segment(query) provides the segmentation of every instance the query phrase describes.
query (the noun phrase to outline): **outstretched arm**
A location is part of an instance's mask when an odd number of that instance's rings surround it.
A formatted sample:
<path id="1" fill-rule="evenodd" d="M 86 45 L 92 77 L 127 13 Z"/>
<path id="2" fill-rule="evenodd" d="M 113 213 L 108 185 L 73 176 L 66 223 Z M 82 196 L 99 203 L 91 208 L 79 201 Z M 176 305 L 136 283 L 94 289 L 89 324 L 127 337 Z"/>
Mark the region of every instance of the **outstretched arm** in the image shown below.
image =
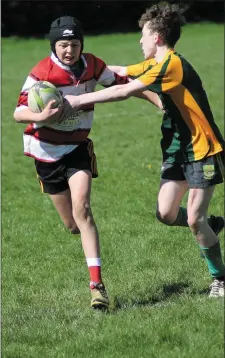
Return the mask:
<path id="1" fill-rule="evenodd" d="M 163 63 L 157 64 L 138 78 L 126 84 L 114 86 L 103 90 L 92 93 L 90 93 L 75 97 L 73 96 L 66 96 L 66 98 L 70 103 L 73 108 L 77 110 L 82 105 L 88 105 L 96 103 L 100 103 L 120 101 L 125 100 L 139 91 L 142 92 L 146 90 L 146 88 L 153 89 L 155 93 L 167 92 L 177 87 L 181 83 L 182 77 L 182 71 L 178 70 L 176 66 L 181 64 L 178 59 L 172 67 L 167 67 L 164 72 L 163 76 L 159 76 L 162 70 Z"/>
<path id="2" fill-rule="evenodd" d="M 138 91 L 132 95 L 134 97 L 146 100 L 150 102 L 156 106 L 161 109 L 163 109 L 163 106 L 161 101 L 158 95 L 151 91 L 147 90 L 142 92 L 140 91 Z M 125 66 L 117 66 L 109 65 L 111 66 L 107 66 L 110 70 L 117 73 L 118 75 L 123 76 L 127 76 L 127 67 Z M 132 79 L 129 80 L 132 81 Z"/>
<path id="3" fill-rule="evenodd" d="M 65 96 L 65 97 L 73 108 L 78 109 L 82 106 L 97 103 L 101 103 L 121 101 L 127 99 L 138 91 L 142 91 L 146 88 L 144 84 L 138 80 L 135 80 L 131 82 L 124 85 L 118 85 L 107 88 L 96 92 L 85 94 L 78 96 L 69 95 Z"/>

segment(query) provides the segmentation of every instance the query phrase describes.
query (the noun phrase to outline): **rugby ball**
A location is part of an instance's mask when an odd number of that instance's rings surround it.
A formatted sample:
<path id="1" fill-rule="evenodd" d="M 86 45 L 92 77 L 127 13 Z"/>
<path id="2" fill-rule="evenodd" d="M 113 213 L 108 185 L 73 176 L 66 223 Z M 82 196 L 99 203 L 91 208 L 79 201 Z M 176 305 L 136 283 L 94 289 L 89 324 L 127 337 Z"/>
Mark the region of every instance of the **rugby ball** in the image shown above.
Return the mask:
<path id="1" fill-rule="evenodd" d="M 29 109 L 33 112 L 39 113 L 43 111 L 43 110 L 46 106 L 51 100 L 55 100 L 56 102 L 53 108 L 57 108 L 63 101 L 63 99 L 59 91 L 54 85 L 47 81 L 38 81 L 31 87 L 28 93 L 28 105 Z"/>

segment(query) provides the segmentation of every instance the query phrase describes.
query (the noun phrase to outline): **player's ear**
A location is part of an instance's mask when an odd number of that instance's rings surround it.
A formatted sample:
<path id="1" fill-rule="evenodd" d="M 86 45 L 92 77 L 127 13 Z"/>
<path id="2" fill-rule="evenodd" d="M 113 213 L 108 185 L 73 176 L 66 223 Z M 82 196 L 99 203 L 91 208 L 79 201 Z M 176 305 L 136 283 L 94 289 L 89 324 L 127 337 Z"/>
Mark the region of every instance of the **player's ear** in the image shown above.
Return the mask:
<path id="1" fill-rule="evenodd" d="M 154 32 L 154 42 L 157 44 L 159 40 L 159 33 L 158 32 Z"/>
<path id="2" fill-rule="evenodd" d="M 155 32 L 154 37 L 155 44 L 162 45 L 163 44 L 163 40 L 161 36 L 158 32 Z"/>

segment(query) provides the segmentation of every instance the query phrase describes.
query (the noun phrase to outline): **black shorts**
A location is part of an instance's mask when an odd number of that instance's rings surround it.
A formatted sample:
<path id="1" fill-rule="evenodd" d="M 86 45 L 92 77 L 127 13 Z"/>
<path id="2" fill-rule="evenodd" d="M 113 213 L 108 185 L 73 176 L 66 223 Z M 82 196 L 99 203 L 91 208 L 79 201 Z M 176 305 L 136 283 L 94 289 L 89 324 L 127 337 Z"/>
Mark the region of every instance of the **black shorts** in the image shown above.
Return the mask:
<path id="1" fill-rule="evenodd" d="M 161 178 L 164 179 L 178 181 L 182 181 L 186 180 L 190 188 L 204 188 L 218 184 L 222 183 L 224 180 L 224 151 L 217 154 L 203 159 L 198 161 L 187 163 L 182 164 L 176 163 L 171 163 L 163 162 L 161 170 Z"/>
<path id="2" fill-rule="evenodd" d="M 92 177 L 95 178 L 98 176 L 97 165 L 96 157 L 94 151 L 93 143 L 89 138 L 88 141 L 81 144 L 71 152 L 62 157 L 61 159 L 55 162 L 48 163 L 37 160 L 35 160 L 35 164 L 38 178 L 43 192 L 51 194 L 56 194 L 64 191 L 69 188 L 68 181 L 71 176 L 79 170 L 88 170 L 92 173 Z"/>

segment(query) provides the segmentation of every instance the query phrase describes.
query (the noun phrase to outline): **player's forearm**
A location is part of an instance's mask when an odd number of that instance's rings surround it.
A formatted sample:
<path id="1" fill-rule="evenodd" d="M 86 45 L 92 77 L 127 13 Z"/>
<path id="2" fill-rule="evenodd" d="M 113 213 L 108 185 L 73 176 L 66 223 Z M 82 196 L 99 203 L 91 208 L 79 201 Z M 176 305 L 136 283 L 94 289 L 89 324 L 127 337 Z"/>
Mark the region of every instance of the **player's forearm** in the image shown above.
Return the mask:
<path id="1" fill-rule="evenodd" d="M 40 113 L 35 113 L 30 110 L 28 109 L 30 108 L 24 108 L 19 111 L 15 111 L 14 114 L 14 119 L 19 123 L 26 123 L 24 124 L 35 123 L 40 122 Z"/>
<path id="2" fill-rule="evenodd" d="M 160 99 L 157 94 L 151 91 L 148 90 L 143 92 L 139 91 L 133 94 L 134 97 L 146 100 L 150 102 L 161 109 L 163 109 L 163 107 Z M 109 65 L 111 66 L 107 66 L 110 70 L 116 73 L 121 76 L 126 76 L 127 74 L 127 67 L 123 66 L 117 66 Z M 129 81 L 132 81 L 132 79 L 129 79 Z"/>
<path id="3" fill-rule="evenodd" d="M 139 91 L 132 95 L 132 96 L 149 101 L 150 102 L 156 106 L 161 109 L 163 109 L 162 103 L 159 97 L 156 93 L 153 92 L 148 90 L 148 91 L 141 92 Z"/>
<path id="4" fill-rule="evenodd" d="M 127 99 L 129 96 L 125 88 L 125 85 L 117 85 L 109 88 L 94 92 L 77 96 L 69 95 L 65 96 L 65 97 L 73 108 L 81 107 L 81 106 L 85 105 L 89 105 L 97 103 L 104 103 L 108 102 L 121 101 Z"/>

